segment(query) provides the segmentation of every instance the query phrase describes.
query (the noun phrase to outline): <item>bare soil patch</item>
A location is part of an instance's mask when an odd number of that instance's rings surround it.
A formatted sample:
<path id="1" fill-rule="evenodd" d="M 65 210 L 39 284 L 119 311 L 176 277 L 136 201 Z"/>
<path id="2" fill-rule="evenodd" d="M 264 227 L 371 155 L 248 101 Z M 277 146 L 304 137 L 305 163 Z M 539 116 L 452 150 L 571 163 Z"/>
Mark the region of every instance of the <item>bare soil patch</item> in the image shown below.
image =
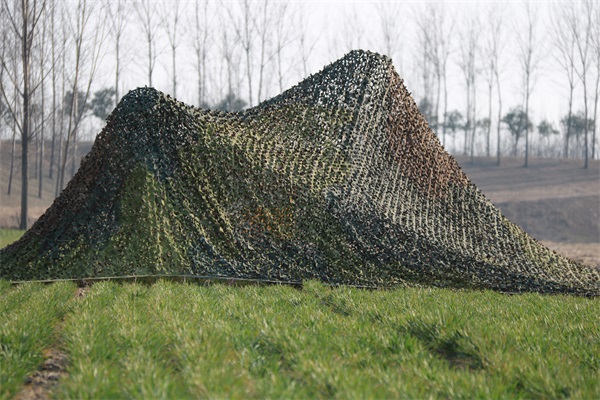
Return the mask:
<path id="1" fill-rule="evenodd" d="M 68 359 L 67 354 L 58 349 L 50 348 L 45 351 L 45 361 L 35 373 L 28 377 L 22 391 L 16 397 L 17 400 L 39 400 L 51 398 L 51 390 L 58 382 L 61 377 L 66 374 L 66 367 L 68 363 Z"/>
<path id="2" fill-rule="evenodd" d="M 531 159 L 529 168 L 523 168 L 523 159 L 508 158 L 502 160 L 501 166 L 497 166 L 494 158 L 475 158 L 473 163 L 466 157 L 458 157 L 457 160 L 467 175 L 492 202 L 501 209 L 504 215 L 548 247 L 576 261 L 595 267 L 600 266 L 600 160 L 590 160 L 589 169 L 583 169 L 583 160 L 561 159 Z"/>

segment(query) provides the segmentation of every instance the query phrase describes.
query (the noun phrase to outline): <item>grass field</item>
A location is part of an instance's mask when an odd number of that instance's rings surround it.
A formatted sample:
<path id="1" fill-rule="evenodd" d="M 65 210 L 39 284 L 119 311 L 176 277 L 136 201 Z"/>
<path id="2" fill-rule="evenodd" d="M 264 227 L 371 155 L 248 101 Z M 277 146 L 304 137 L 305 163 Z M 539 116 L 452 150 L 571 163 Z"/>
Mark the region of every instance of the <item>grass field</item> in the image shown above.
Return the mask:
<path id="1" fill-rule="evenodd" d="M 600 330 L 599 325 L 600 301 L 559 296 L 522 295 L 508 296 L 490 292 L 406 288 L 384 291 L 370 291 L 348 288 L 332 289 L 316 282 L 306 282 L 302 290 L 286 286 L 233 286 L 222 284 L 204 285 L 159 281 L 151 285 L 131 283 L 99 282 L 90 287 L 85 296 L 78 296 L 75 283 L 10 285 L 0 280 L 0 344 L 0 398 L 10 398 L 22 390 L 25 377 L 34 372 L 49 349 L 60 349 L 68 358 L 65 373 L 51 391 L 57 398 L 368 398 L 600 398 Z"/>
<path id="2" fill-rule="evenodd" d="M 31 283 L 14 286 L 0 279 L 0 399 L 33 398 L 27 381 L 46 365 L 53 354 L 61 353 L 66 359 L 56 384 L 44 393 L 55 398 L 382 398 L 555 398 L 600 399 L 600 300 L 531 294 L 511 296 L 490 292 L 405 288 L 383 291 L 370 291 L 347 288 L 332 289 L 316 282 L 306 282 L 302 290 L 281 286 L 237 286 L 159 281 L 153 284 L 99 282 L 83 291 L 72 282 L 43 285 Z M 19 238 L 23 231 L 0 229 L 0 248 Z M 522 198 L 514 201 L 535 201 L 531 186 Z M 498 181 L 498 192 L 488 191 L 501 200 L 503 183 Z"/>
<path id="3" fill-rule="evenodd" d="M 0 249 L 13 242 L 19 239 L 20 237 L 24 232 L 24 231 L 12 229 L 0 229 Z"/>

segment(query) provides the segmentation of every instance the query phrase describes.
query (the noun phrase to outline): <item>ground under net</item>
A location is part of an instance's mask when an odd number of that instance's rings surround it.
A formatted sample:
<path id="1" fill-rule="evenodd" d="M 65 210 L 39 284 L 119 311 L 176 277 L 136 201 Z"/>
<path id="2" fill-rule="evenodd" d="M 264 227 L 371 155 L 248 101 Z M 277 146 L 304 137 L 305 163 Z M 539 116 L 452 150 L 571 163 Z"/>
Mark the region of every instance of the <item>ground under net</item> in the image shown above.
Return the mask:
<path id="1" fill-rule="evenodd" d="M 193 108 L 151 88 L 141 88 L 126 94 L 112 114 L 74 178 L 43 216 L 17 242 L 0 251 L 0 277 L 16 280 L 156 275 L 225 277 L 293 282 L 316 278 L 327 283 L 383 287 L 410 284 L 523 292 L 568 293 L 593 296 L 600 294 L 600 272 L 553 253 L 504 217 L 468 179 L 431 130 L 388 58 L 369 52 L 354 51 L 280 95 L 244 111 L 227 113 Z"/>

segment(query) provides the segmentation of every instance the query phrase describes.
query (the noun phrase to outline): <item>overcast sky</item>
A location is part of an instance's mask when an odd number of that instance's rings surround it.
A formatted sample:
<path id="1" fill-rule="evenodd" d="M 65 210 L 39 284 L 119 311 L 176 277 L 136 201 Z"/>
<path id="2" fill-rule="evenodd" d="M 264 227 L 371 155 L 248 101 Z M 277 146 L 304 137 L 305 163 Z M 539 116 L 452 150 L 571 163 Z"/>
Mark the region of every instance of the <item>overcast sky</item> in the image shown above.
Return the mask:
<path id="1" fill-rule="evenodd" d="M 349 46 L 385 53 L 381 37 L 381 25 L 377 7 L 389 6 L 391 2 L 363 1 L 305 1 L 292 1 L 296 19 L 303 13 L 308 28 L 308 38 L 316 44 L 308 62 L 309 73 L 318 72 L 327 64 L 341 57 L 349 50 Z M 503 86 L 502 90 L 504 111 L 523 102 L 522 80 L 515 49 L 515 32 L 523 31 L 525 1 L 437 1 L 432 3 L 442 8 L 445 15 L 456 24 L 451 42 L 453 46 L 448 69 L 448 83 L 450 91 L 449 110 L 456 109 L 464 111 L 466 100 L 464 78 L 458 66 L 459 50 L 459 31 L 467 18 L 473 17 L 485 28 L 487 15 L 491 7 L 503 15 L 506 35 L 502 72 Z M 536 72 L 530 106 L 532 119 L 536 124 L 543 119 L 548 119 L 558 127 L 559 119 L 566 114 L 568 90 L 565 77 L 553 58 L 552 45 L 549 39 L 550 13 L 556 2 L 536 1 L 529 4 L 537 11 L 537 38 L 540 61 Z M 398 2 L 397 23 L 399 27 L 397 50 L 391 55 L 394 64 L 417 101 L 422 94 L 418 63 L 414 60 L 419 51 L 416 39 L 417 28 L 414 18 L 425 2 L 419 1 Z M 144 47 L 134 22 L 129 24 L 130 54 L 137 54 L 138 61 L 129 60 L 123 73 L 123 91 L 148 84 L 144 72 L 143 55 Z M 181 84 L 177 96 L 180 100 L 197 105 L 196 76 L 189 47 L 181 46 L 178 57 L 178 72 Z M 171 61 L 164 37 L 153 85 L 166 93 L 173 91 L 170 81 Z M 486 117 L 488 108 L 487 91 L 484 81 L 480 76 L 477 97 L 477 118 Z M 292 68 L 285 81 L 285 87 L 290 87 L 305 78 L 299 68 Z M 581 109 L 583 104 L 580 84 L 576 96 L 574 110 Z M 187 16 L 193 14 L 193 2 L 183 2 Z M 271 85 L 266 93 L 269 97 L 278 94 L 277 85 Z M 109 86 L 113 76 L 108 73 L 98 78 Z M 213 47 L 211 63 L 217 64 L 218 51 Z M 219 4 L 235 8 L 237 1 L 226 1 Z M 496 93 L 492 106 L 496 108 Z M 218 100 L 213 92 L 213 103 Z M 289 62 L 298 62 L 290 56 Z M 218 80 L 215 72 L 211 79 Z"/>
<path id="2" fill-rule="evenodd" d="M 311 73 L 319 71 L 327 64 L 343 56 L 347 51 L 344 35 L 346 26 L 357 24 L 357 47 L 385 53 L 380 38 L 380 23 L 375 5 L 387 2 L 367 1 L 305 1 L 292 2 L 294 5 L 304 10 L 311 28 L 310 36 L 316 43 L 310 58 L 309 67 Z M 540 63 L 532 98 L 533 110 L 535 119 L 546 118 L 555 118 L 565 106 L 566 87 L 563 74 L 554 67 L 549 41 L 546 32 L 550 9 L 555 2 L 538 1 L 531 4 L 539 8 L 539 45 L 545 47 L 543 58 Z M 391 55 L 397 70 L 402 74 L 409 89 L 417 95 L 419 91 L 418 77 L 414 76 L 417 65 L 413 60 L 418 51 L 416 47 L 414 13 L 422 5 L 423 1 L 402 1 L 400 7 L 401 13 L 399 22 L 403 27 L 399 41 L 397 54 Z M 507 30 L 513 32 L 519 25 L 519 16 L 524 12 L 524 1 L 448 1 L 444 2 L 436 1 L 435 4 L 443 5 L 450 18 L 454 18 L 457 24 L 455 46 L 457 43 L 461 20 L 467 15 L 477 15 L 481 24 L 485 27 L 485 15 L 494 3 L 505 16 Z M 520 102 L 522 95 L 519 76 L 519 71 L 513 51 L 506 49 L 504 70 L 505 82 L 503 93 L 506 97 L 506 105 L 512 105 Z M 464 80 L 457 65 L 458 49 L 454 48 L 449 65 L 449 82 L 456 97 L 452 102 L 458 108 L 464 107 Z M 167 92 L 170 90 L 170 61 L 168 51 L 164 49 L 156 71 L 155 86 Z M 146 84 L 142 65 L 127 67 L 124 81 L 128 89 Z M 196 103 L 194 85 L 184 85 L 188 89 L 183 89 L 178 97 L 191 103 Z M 189 75 L 188 81 L 194 79 L 192 68 L 184 59 L 186 55 L 182 54 L 180 64 L 181 74 Z M 299 74 L 295 74 L 286 82 L 288 87 L 303 79 Z M 481 92 L 481 111 L 485 110 L 486 94 Z M 514 41 L 513 37 L 507 36 L 506 41 Z M 226 3 L 236 4 L 235 0 Z M 278 94 L 271 90 L 270 95 Z M 509 43 L 509 47 L 515 44 Z"/>

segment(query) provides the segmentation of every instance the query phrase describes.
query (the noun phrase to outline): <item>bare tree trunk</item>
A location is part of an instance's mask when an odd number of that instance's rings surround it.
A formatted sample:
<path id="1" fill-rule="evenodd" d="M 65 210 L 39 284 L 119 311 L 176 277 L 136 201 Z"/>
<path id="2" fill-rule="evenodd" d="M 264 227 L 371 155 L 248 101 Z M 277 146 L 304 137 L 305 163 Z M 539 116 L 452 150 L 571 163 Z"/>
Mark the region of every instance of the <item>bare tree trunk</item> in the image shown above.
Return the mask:
<path id="1" fill-rule="evenodd" d="M 118 104 L 120 97 L 120 91 L 119 87 L 121 68 L 121 44 L 122 38 L 129 16 L 129 11 L 126 7 L 127 3 L 120 0 L 115 1 L 105 0 L 105 9 L 107 10 L 109 21 L 109 29 L 114 41 L 115 61 L 115 78 L 114 76 L 115 103 Z M 117 9 L 113 10 L 113 5 Z"/>
<path id="2" fill-rule="evenodd" d="M 486 136 L 486 156 L 490 158 L 490 153 L 491 151 L 490 146 L 491 142 L 490 138 L 491 134 L 492 108 L 493 83 L 494 76 L 493 75 L 493 63 L 490 67 L 490 74 L 488 84 L 488 94 L 489 92 L 488 101 L 489 105 L 488 116 L 488 121 Z"/>
<path id="3" fill-rule="evenodd" d="M 444 107 L 443 120 L 442 143 L 445 148 L 445 143 L 447 119 L 448 96 L 447 83 L 447 77 L 445 71 L 443 75 L 444 89 Z"/>
<path id="4" fill-rule="evenodd" d="M 597 62 L 598 64 L 598 68 L 597 72 L 595 88 L 594 103 L 594 115 L 593 120 L 594 122 L 592 134 L 592 142 L 591 147 L 592 151 L 591 158 L 595 160 L 596 152 L 595 154 L 596 140 L 596 134 L 598 123 L 598 118 L 597 120 L 598 112 L 598 106 L 600 91 L 599 93 L 600 85 L 600 58 Z"/>
<path id="5" fill-rule="evenodd" d="M 45 123 L 45 110 L 44 112 L 45 104 L 45 97 L 44 84 L 42 81 L 41 90 L 41 121 L 39 143 L 40 141 L 40 152 L 39 150 L 40 157 L 38 179 L 38 198 L 42 198 L 43 184 L 44 177 L 43 174 L 44 146 L 45 147 L 44 141 L 45 139 L 44 135 Z"/>
<path id="6" fill-rule="evenodd" d="M 266 56 L 267 39 L 270 33 L 269 28 L 270 22 L 268 16 L 268 0 L 265 0 L 263 4 L 262 13 L 262 20 L 256 25 L 257 29 L 260 33 L 260 52 L 259 75 L 258 90 L 257 103 L 261 103 L 262 99 L 263 80 L 265 69 L 266 63 L 267 61 L 265 60 Z"/>
<path id="7" fill-rule="evenodd" d="M 475 78 L 475 73 L 473 76 L 472 89 L 473 87 L 473 99 L 472 122 L 472 131 L 471 136 L 470 153 L 471 163 L 475 162 L 474 161 L 474 150 L 475 140 L 477 129 L 477 92 L 477 88 Z"/>
<path id="8" fill-rule="evenodd" d="M 42 198 L 44 175 L 43 177 L 43 172 L 45 140 L 44 134 L 45 124 L 45 78 L 46 74 L 44 73 L 45 67 L 45 58 L 46 26 L 46 19 L 44 19 L 42 25 L 42 34 L 40 38 L 40 76 L 41 110 L 41 120 L 39 136 L 39 157 L 38 188 L 38 198 Z"/>
<path id="9" fill-rule="evenodd" d="M 569 98 L 568 111 L 567 128 L 565 140 L 565 158 L 569 158 L 569 141 L 571 136 L 572 130 L 572 107 L 573 99 L 574 85 L 571 85 L 570 88 Z"/>
<path id="10" fill-rule="evenodd" d="M 530 76 L 527 72 L 526 82 L 526 86 L 525 109 L 525 156 L 524 167 L 528 167 L 529 145 L 529 107 L 530 85 Z"/>
<path id="11" fill-rule="evenodd" d="M 598 123 L 598 107 L 600 92 L 600 6 L 596 3 L 593 11 L 593 31 L 591 34 L 594 56 L 595 54 L 596 74 L 596 81 L 594 93 L 594 122 L 592 136 L 592 159 L 596 159 L 596 154 L 595 150 L 596 146 L 596 135 Z"/>
<path id="12" fill-rule="evenodd" d="M 500 166 L 501 164 L 501 130 L 502 108 L 502 103 L 501 86 L 499 76 L 498 66 L 496 66 L 495 71 L 496 82 L 497 86 L 498 98 L 498 112 L 497 135 L 497 165 Z"/>
<path id="13" fill-rule="evenodd" d="M 51 49 L 52 71 L 52 132 L 50 156 L 49 173 L 48 178 L 53 179 L 54 157 L 55 153 L 56 131 L 56 114 L 57 110 L 56 97 L 56 63 L 55 44 L 56 40 L 55 33 L 55 4 L 52 4 L 51 15 Z"/>
<path id="14" fill-rule="evenodd" d="M 59 133 L 58 137 L 59 141 L 58 146 L 58 159 L 56 164 L 57 170 L 55 192 L 55 197 L 58 197 L 63 187 L 62 185 L 61 174 L 63 162 L 63 144 L 65 123 L 64 108 L 64 102 L 66 91 L 66 45 L 67 41 L 66 24 L 65 24 L 62 31 L 63 35 L 62 37 L 63 41 L 62 61 L 61 66 L 62 70 L 61 93 L 61 100 Z M 66 155 L 68 151 L 68 146 L 65 150 Z"/>
<path id="15" fill-rule="evenodd" d="M 13 119 L 13 126 L 12 131 L 13 131 L 11 147 L 11 160 L 10 164 L 8 184 L 7 195 L 11 196 L 12 190 L 12 186 L 14 167 L 15 156 L 16 144 L 16 134 L 17 130 L 16 123 L 16 119 Z"/>
<path id="16" fill-rule="evenodd" d="M 72 148 L 71 167 L 71 171 L 69 180 L 75 175 L 77 167 L 78 157 L 78 130 L 79 128 L 78 123 L 75 123 L 72 135 L 73 139 Z"/>
<path id="17" fill-rule="evenodd" d="M 478 42 L 479 29 L 475 20 L 471 19 L 464 24 L 464 31 L 459 32 L 461 47 L 460 46 L 461 55 L 459 61 L 459 66 L 463 74 L 463 78 L 465 79 L 467 95 L 466 114 L 466 121 L 464 129 L 465 135 L 463 150 L 463 155 L 468 155 L 469 134 L 472 129 L 475 129 L 475 113 L 471 111 L 473 107 L 471 95 L 477 89 L 474 87 L 475 75 L 477 74 L 476 65 L 477 52 L 479 47 Z"/>
<path id="18" fill-rule="evenodd" d="M 252 75 L 253 70 L 252 67 L 251 55 L 252 45 L 252 35 L 250 25 L 250 20 L 251 16 L 250 11 L 250 5 L 249 0 L 243 0 L 244 6 L 244 36 L 245 40 L 244 44 L 244 48 L 246 63 L 246 68 L 248 84 L 248 103 L 251 108 L 253 106 Z"/>
<path id="19" fill-rule="evenodd" d="M 67 160 L 69 139 L 72 137 L 73 141 L 73 151 L 72 176 L 76 173 L 78 159 L 77 154 L 78 129 L 84 116 L 84 106 L 87 104 L 93 79 L 97 70 L 104 36 L 100 18 L 93 22 L 97 25 L 93 28 L 92 44 L 86 48 L 87 54 L 86 60 L 88 69 L 87 85 L 83 94 L 83 105 L 79 106 L 79 87 L 82 71 L 84 67 L 82 56 L 84 38 L 90 22 L 91 15 L 95 15 L 95 11 L 92 4 L 89 8 L 86 0 L 80 0 L 77 9 L 77 18 L 74 35 L 75 47 L 74 81 L 72 86 L 73 100 L 71 103 L 71 110 L 69 118 L 69 127 L 67 131 L 67 140 L 61 172 L 61 188 L 64 184 L 64 177 Z"/>
<path id="20" fill-rule="evenodd" d="M 292 29 L 288 22 L 292 19 L 293 15 L 288 14 L 289 6 L 289 2 L 287 1 L 278 2 L 278 10 L 274 17 L 276 30 L 275 29 L 276 43 L 275 50 L 277 66 L 277 78 L 279 90 L 279 93 L 283 92 L 284 83 L 283 53 L 284 49 L 290 42 Z"/>
<path id="21" fill-rule="evenodd" d="M 206 102 L 206 57 L 207 59 L 209 32 L 210 32 L 208 18 L 208 1 L 204 0 L 203 3 L 202 23 L 201 20 L 200 3 L 198 0 L 195 4 L 195 13 L 192 28 L 194 32 L 193 46 L 196 54 L 196 69 L 198 81 L 197 93 L 198 97 L 198 105 L 203 107 Z"/>
<path id="22" fill-rule="evenodd" d="M 468 154 L 467 151 L 470 126 L 472 122 L 471 119 L 471 93 L 470 80 L 468 80 L 467 87 L 467 96 L 466 117 L 466 121 L 464 127 L 464 134 L 463 155 L 465 156 Z"/>
<path id="23" fill-rule="evenodd" d="M 134 3 L 134 8 L 142 27 L 142 32 L 147 46 L 148 62 L 147 66 L 148 72 L 148 83 L 151 88 L 153 83 L 152 81 L 154 68 L 157 56 L 155 46 L 155 41 L 156 31 L 154 17 L 157 13 L 156 7 L 156 3 L 149 0 L 141 0 L 141 1 Z"/>
<path id="24" fill-rule="evenodd" d="M 538 20 L 537 9 L 532 11 L 529 3 L 526 3 L 526 14 L 527 18 L 526 33 L 525 38 L 517 33 L 517 48 L 521 66 L 522 76 L 524 81 L 525 91 L 524 95 L 525 99 L 525 154 L 524 167 L 528 167 L 529 145 L 529 98 L 531 94 L 533 85 L 532 80 L 540 59 L 539 55 L 540 51 L 536 35 L 536 26 Z"/>
<path id="25" fill-rule="evenodd" d="M 164 16 L 162 23 L 162 25 L 166 33 L 171 51 L 172 60 L 172 68 L 171 75 L 173 96 L 177 98 L 177 68 L 176 64 L 177 54 L 177 49 L 179 44 L 178 35 L 178 30 L 181 13 L 180 4 L 179 0 L 172 0 L 165 3 Z"/>

